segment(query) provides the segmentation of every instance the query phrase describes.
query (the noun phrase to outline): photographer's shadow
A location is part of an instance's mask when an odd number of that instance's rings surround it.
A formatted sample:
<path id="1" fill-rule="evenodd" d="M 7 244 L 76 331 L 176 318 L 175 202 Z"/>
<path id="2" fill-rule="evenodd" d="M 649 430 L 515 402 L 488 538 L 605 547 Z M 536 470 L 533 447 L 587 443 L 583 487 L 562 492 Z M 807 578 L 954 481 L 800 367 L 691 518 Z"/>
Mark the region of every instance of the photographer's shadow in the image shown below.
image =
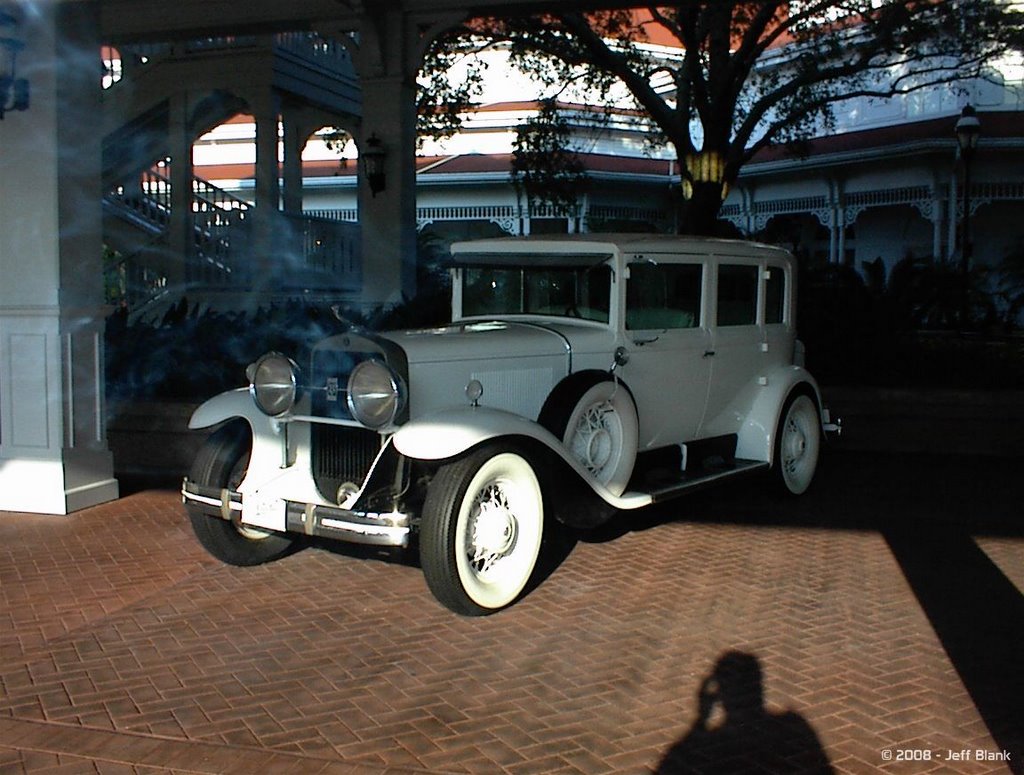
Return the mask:
<path id="1" fill-rule="evenodd" d="M 813 729 L 799 714 L 791 711 L 777 713 L 769 711 L 764 705 L 762 675 L 759 660 L 750 654 L 732 651 L 722 656 L 711 674 L 702 682 L 698 695 L 698 718 L 686 735 L 669 750 L 658 767 L 657 775 L 681 775 L 685 773 L 702 773 L 713 774 L 760 772 L 803 774 L 833 773 L 832 767 Z"/>

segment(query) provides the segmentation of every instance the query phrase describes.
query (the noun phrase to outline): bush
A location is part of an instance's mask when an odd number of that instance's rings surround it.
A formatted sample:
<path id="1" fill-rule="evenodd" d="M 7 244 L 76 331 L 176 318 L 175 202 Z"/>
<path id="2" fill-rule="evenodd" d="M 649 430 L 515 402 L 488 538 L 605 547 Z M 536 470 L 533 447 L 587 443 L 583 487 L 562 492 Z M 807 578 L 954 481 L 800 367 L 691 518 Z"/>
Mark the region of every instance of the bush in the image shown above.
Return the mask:
<path id="1" fill-rule="evenodd" d="M 267 351 L 281 351 L 302 366 L 308 365 L 311 347 L 324 337 L 341 332 L 354 325 L 377 331 L 446 324 L 450 319 L 450 283 L 446 266 L 447 246 L 440 241 L 421 235 L 417 247 L 417 295 L 397 305 L 381 306 L 368 311 L 348 306 L 335 313 L 329 306 L 294 302 L 263 307 L 254 313 L 205 310 L 183 298 L 156 323 L 137 322 L 129 324 L 126 306 L 108 320 L 106 335 L 107 394 L 110 399 L 197 401 L 246 384 L 245 367 Z"/>
<path id="2" fill-rule="evenodd" d="M 321 338 L 344 328 L 330 310 L 293 304 L 260 309 L 254 314 L 190 310 L 187 300 L 182 300 L 159 324 L 143 323 L 127 324 L 125 312 L 118 313 L 108 321 L 106 342 L 107 356 L 107 393 L 112 400 L 129 399 L 199 400 L 246 383 L 245 367 L 263 353 L 273 350 L 285 353 L 300 363 L 307 361 L 310 347 Z"/>
<path id="3" fill-rule="evenodd" d="M 1024 339 L 1006 333 L 985 269 L 974 269 L 969 278 L 969 315 L 967 331 L 959 331 L 963 284 L 958 268 L 947 263 L 908 257 L 895 266 L 887 278 L 881 261 L 865 263 L 863 275 L 849 266 L 827 265 L 801 270 L 798 318 L 799 335 L 807 347 L 807 367 L 823 384 L 904 387 L 993 388 L 1024 389 Z"/>

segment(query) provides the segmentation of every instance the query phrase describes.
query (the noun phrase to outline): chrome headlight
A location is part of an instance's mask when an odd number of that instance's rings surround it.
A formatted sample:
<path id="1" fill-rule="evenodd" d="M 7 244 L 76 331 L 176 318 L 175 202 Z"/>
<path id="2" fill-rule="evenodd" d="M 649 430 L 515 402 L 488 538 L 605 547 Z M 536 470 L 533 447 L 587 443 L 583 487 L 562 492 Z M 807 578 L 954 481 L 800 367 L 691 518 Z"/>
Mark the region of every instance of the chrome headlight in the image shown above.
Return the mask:
<path id="1" fill-rule="evenodd" d="M 404 388 L 400 379 L 387 365 L 377 360 L 366 360 L 357 365 L 349 377 L 347 393 L 348 406 L 354 418 L 362 424 L 373 429 L 382 428 L 392 424 L 403 409 L 404 401 Z"/>
<path id="2" fill-rule="evenodd" d="M 299 373 L 297 365 L 290 359 L 278 353 L 269 353 L 260 357 L 250 369 L 250 392 L 258 408 L 267 415 L 274 417 L 282 415 L 291 410 L 296 402 L 298 393 Z"/>

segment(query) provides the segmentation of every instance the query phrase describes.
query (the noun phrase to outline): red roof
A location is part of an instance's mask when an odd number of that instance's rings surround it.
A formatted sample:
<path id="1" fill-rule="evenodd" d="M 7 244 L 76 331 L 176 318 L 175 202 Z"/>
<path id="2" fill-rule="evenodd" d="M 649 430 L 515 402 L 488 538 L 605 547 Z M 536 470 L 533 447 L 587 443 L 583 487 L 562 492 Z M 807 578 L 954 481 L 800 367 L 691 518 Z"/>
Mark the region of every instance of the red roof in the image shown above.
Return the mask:
<path id="1" fill-rule="evenodd" d="M 957 115 L 924 121 L 908 123 L 811 139 L 803 146 L 810 157 L 878 149 L 906 147 L 914 144 L 934 142 L 952 143 Z M 416 158 L 416 172 L 427 174 L 466 174 L 511 173 L 512 153 L 499 154 L 468 154 L 448 156 L 420 156 Z M 588 172 L 642 175 L 669 175 L 675 173 L 675 164 L 671 160 L 603 154 L 584 153 L 578 156 Z M 983 139 L 1024 139 L 1024 112 L 991 112 L 980 114 Z M 348 160 L 304 161 L 303 172 L 306 177 L 352 177 L 357 173 L 358 161 Z M 242 180 L 255 178 L 255 170 L 252 164 L 198 165 L 195 171 L 201 177 L 214 180 L 233 179 Z M 775 145 L 764 149 L 755 156 L 754 163 L 792 160 L 795 150 L 783 145 Z"/>
<path id="2" fill-rule="evenodd" d="M 416 157 L 417 173 L 436 174 L 464 174 L 511 173 L 512 154 L 465 154 L 445 157 L 433 156 Z M 596 154 L 579 154 L 586 171 L 642 175 L 669 175 L 670 166 L 674 170 L 674 164 L 668 160 Z M 253 164 L 196 165 L 195 172 L 199 177 L 212 180 L 246 180 L 255 178 L 255 169 Z M 356 174 L 358 164 L 356 160 L 350 160 L 343 166 L 334 160 L 303 162 L 303 172 L 305 177 L 350 177 Z"/>
<path id="3" fill-rule="evenodd" d="M 815 156 L 903 146 L 931 141 L 954 142 L 954 129 L 959 115 L 832 135 L 811 139 L 804 146 L 808 156 Z M 978 114 L 982 124 L 982 139 L 988 138 L 1009 139 L 1013 138 L 1024 139 L 1024 112 L 987 112 Z M 773 145 L 759 152 L 754 159 L 755 163 L 787 160 L 793 158 L 793 150 L 784 145 Z"/>

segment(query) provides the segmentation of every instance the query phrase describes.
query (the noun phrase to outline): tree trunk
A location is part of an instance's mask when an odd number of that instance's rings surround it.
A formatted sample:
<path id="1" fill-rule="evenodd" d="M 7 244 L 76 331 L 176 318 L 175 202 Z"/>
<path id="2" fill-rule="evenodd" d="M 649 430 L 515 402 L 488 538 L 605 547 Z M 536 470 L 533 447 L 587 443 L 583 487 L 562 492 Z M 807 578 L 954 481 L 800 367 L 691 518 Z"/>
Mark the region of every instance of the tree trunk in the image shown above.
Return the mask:
<path id="1" fill-rule="evenodd" d="M 722 193 L 723 187 L 721 182 L 694 182 L 689 188 L 690 196 L 681 198 L 678 222 L 678 233 L 683 234 L 703 236 L 722 236 L 724 229 L 724 224 L 717 219 L 723 200 Z"/>

